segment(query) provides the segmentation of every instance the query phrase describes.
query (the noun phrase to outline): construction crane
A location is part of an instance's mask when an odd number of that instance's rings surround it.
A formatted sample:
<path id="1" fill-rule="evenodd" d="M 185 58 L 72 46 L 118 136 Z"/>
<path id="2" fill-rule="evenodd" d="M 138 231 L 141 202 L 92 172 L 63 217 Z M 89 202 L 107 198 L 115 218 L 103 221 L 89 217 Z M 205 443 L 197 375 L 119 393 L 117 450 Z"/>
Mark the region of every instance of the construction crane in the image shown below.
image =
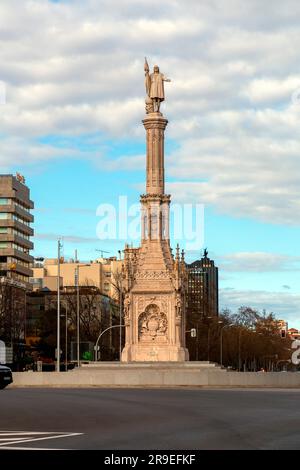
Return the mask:
<path id="1" fill-rule="evenodd" d="M 103 253 L 111 253 L 108 251 L 103 250 L 99 249 L 97 249 L 95 250 L 101 253 L 101 258 L 103 258 Z"/>

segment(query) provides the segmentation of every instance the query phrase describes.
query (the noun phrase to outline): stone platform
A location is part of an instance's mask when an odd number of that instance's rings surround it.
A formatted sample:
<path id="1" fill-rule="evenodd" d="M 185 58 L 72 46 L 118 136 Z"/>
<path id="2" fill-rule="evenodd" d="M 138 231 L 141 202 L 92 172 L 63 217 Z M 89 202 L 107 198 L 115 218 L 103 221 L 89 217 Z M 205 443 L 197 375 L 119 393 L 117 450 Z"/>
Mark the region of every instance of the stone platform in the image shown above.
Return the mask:
<path id="1" fill-rule="evenodd" d="M 104 362 L 84 364 L 78 369 L 66 372 L 21 372 L 13 374 L 14 383 L 12 387 L 91 387 L 129 387 L 134 388 L 194 387 L 259 387 L 282 388 L 300 388 L 300 373 L 284 372 L 230 372 L 213 363 L 208 362 L 162 363 L 134 363 Z"/>

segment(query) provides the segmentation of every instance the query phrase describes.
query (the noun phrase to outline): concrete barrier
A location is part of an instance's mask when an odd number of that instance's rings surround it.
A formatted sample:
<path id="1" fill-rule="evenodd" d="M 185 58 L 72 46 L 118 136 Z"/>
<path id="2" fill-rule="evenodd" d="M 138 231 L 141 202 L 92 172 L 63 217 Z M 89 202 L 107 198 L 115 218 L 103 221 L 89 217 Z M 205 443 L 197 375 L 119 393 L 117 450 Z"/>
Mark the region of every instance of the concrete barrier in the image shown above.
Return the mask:
<path id="1" fill-rule="evenodd" d="M 244 387 L 300 388 L 300 372 L 229 372 L 218 367 L 214 364 L 204 363 L 191 363 L 173 364 L 156 363 L 134 364 L 105 363 L 94 365 L 90 365 L 66 372 L 21 372 L 13 373 L 13 384 L 9 387 L 119 387 Z"/>

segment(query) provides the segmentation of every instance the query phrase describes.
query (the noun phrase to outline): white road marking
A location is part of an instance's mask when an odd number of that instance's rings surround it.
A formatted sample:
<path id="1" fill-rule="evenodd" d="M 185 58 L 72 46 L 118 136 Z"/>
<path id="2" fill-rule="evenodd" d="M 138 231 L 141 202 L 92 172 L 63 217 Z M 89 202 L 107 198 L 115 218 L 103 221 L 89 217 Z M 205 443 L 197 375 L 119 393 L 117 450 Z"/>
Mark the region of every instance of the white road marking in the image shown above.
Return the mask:
<path id="1" fill-rule="evenodd" d="M 69 432 L 46 432 L 28 431 L 0 431 L 0 436 L 13 436 L 32 435 L 50 435 L 65 434 L 69 434 Z"/>
<path id="2" fill-rule="evenodd" d="M 41 432 L 19 431 L 0 431 L 0 445 L 1 449 L 6 449 L 8 448 L 21 450 L 22 449 L 32 449 L 27 447 L 15 447 L 15 444 L 40 441 L 43 440 L 57 439 L 61 438 L 72 437 L 82 435 L 82 433 L 58 432 Z M 32 448 L 39 451 L 44 449 L 38 448 Z M 44 437 L 38 437 L 42 435 Z"/>
<path id="3" fill-rule="evenodd" d="M 28 450 L 41 451 L 39 450 L 52 451 L 68 450 L 70 449 L 58 448 L 50 448 L 32 447 L 15 447 L 6 446 L 8 447 L 3 446 L 5 447 L 1 447 L 1 450 Z"/>
<path id="4" fill-rule="evenodd" d="M 16 441 L 16 438 L 0 438 L 0 441 L 6 441 L 4 442 L 11 441 Z"/>

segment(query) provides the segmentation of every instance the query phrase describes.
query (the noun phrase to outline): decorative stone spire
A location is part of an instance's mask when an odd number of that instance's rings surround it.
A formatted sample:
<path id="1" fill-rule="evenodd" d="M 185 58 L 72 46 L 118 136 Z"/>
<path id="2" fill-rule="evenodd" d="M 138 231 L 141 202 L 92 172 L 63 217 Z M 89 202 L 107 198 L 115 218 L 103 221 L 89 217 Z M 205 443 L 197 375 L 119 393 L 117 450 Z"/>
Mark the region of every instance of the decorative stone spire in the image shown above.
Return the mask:
<path id="1" fill-rule="evenodd" d="M 180 258 L 180 249 L 179 244 L 177 244 L 176 249 L 176 261 L 179 262 Z"/>

